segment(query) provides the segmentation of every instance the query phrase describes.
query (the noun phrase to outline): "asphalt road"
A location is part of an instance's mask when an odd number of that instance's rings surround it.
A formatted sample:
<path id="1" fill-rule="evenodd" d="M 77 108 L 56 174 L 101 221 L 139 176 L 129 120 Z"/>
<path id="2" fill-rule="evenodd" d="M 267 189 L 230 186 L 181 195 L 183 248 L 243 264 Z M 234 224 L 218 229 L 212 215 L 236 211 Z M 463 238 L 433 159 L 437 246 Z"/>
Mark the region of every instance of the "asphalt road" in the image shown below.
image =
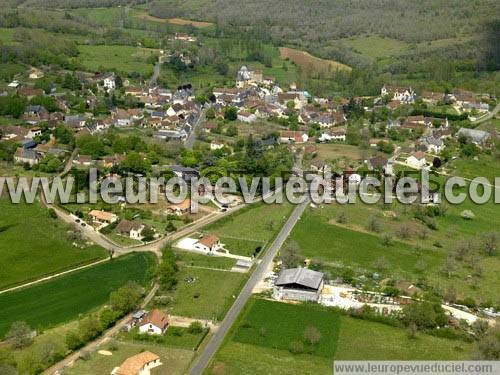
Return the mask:
<path id="1" fill-rule="evenodd" d="M 212 337 L 192 367 L 190 373 L 194 375 L 202 374 L 212 358 L 222 343 L 226 335 L 250 297 L 254 288 L 257 284 L 264 276 L 266 271 L 297 222 L 310 202 L 308 198 L 306 201 L 296 207 L 287 221 L 273 242 L 260 263 L 252 274 L 220 325 L 218 330 Z"/>
<path id="2" fill-rule="evenodd" d="M 498 105 L 490 112 L 487 115 L 480 118 L 475 121 L 470 122 L 474 125 L 477 125 L 489 120 L 495 117 L 496 115 L 500 110 L 500 104 L 496 104 Z"/>
<path id="3" fill-rule="evenodd" d="M 150 88 L 154 88 L 157 84 L 157 80 L 159 76 L 161 67 L 161 63 L 158 61 L 155 66 L 153 74 L 151 78 L 149 86 Z"/>
<path id="4" fill-rule="evenodd" d="M 196 140 L 196 132 L 199 126 L 204 120 L 205 113 L 202 109 L 202 111 L 196 122 L 193 127 L 185 142 L 185 148 L 189 150 L 191 150 L 193 147 Z"/>

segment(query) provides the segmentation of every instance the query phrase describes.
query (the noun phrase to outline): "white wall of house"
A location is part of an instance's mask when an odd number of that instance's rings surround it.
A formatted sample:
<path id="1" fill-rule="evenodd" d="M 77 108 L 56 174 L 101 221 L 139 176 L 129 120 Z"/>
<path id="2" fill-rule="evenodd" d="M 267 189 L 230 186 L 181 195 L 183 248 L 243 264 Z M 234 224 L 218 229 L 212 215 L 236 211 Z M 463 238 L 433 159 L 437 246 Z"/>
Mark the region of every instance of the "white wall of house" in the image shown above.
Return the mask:
<path id="1" fill-rule="evenodd" d="M 426 164 L 426 160 L 425 158 L 419 159 L 412 155 L 406 159 L 406 164 L 411 167 L 417 169 L 422 169 Z"/>
<path id="2" fill-rule="evenodd" d="M 163 333 L 163 331 L 158 327 L 153 324 L 149 323 L 139 326 L 139 332 L 142 333 L 146 333 L 152 335 L 162 335 Z"/>

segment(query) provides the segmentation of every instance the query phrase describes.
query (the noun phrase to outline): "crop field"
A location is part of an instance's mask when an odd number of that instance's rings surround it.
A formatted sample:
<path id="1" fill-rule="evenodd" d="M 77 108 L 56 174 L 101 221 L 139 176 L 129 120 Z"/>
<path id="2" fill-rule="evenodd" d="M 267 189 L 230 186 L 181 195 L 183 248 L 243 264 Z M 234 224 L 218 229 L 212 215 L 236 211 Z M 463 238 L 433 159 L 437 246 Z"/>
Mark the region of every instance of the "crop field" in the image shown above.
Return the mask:
<path id="1" fill-rule="evenodd" d="M 211 270 L 186 267 L 179 272 L 177 285 L 174 291 L 170 293 L 173 298 L 172 307 L 167 311 L 171 314 L 195 318 L 216 319 L 221 320 L 233 302 L 246 279 L 245 275 L 238 273 L 234 273 L 221 270 Z"/>
<path id="2" fill-rule="evenodd" d="M 78 48 L 80 52 L 79 58 L 84 67 L 90 71 L 98 71 L 103 67 L 107 68 L 103 70 L 114 70 L 126 73 L 136 72 L 146 76 L 151 75 L 154 67 L 146 61 L 149 56 L 153 54 L 157 54 L 157 50 L 128 46 L 99 46 L 79 45 Z"/>
<path id="3" fill-rule="evenodd" d="M 312 55 L 307 52 L 285 47 L 281 47 L 279 48 L 281 59 L 288 59 L 293 62 L 297 65 L 301 67 L 304 71 L 319 72 L 333 72 L 337 70 L 351 71 L 350 67 L 337 61 L 321 59 Z"/>
<path id="4" fill-rule="evenodd" d="M 47 210 L 38 203 L 30 204 L 21 203 L 13 204 L 6 198 L 1 198 L 0 203 L 0 270 L 8 270 L 8 272 L 0 272 L 0 288 L 4 290 L 7 286 L 18 284 L 39 278 L 45 275 L 58 272 L 75 266 L 85 264 L 104 257 L 106 254 L 100 246 L 86 246 L 82 248 L 74 247 L 68 238 L 67 233 L 69 226 L 59 220 L 50 218 Z"/>
<path id="5" fill-rule="evenodd" d="M 138 253 L 124 256 L 83 270 L 78 271 L 29 287 L 0 295 L 0 336 L 4 335 L 14 321 L 24 321 L 34 328 L 45 328 L 69 321 L 105 303 L 108 299 L 110 293 L 130 281 L 134 281 L 146 287 L 148 279 L 148 269 L 155 263 L 152 254 Z"/>
<path id="6" fill-rule="evenodd" d="M 409 339 L 406 330 L 378 323 L 356 319 L 329 311 L 316 305 L 295 305 L 256 299 L 252 299 L 248 304 L 233 329 L 229 338 L 217 353 L 211 365 L 209 374 L 228 373 L 252 374 L 256 373 L 277 374 L 324 374 L 332 372 L 332 360 L 354 360 L 361 359 L 394 360 L 416 360 L 420 359 L 455 360 L 471 358 L 472 344 L 421 334 L 415 339 Z M 303 354 L 292 354 L 289 350 L 290 340 L 301 339 L 306 325 L 313 323 L 322 334 L 314 355 L 307 353 L 306 346 Z M 324 352 L 320 349 L 324 344 Z M 333 332 L 328 329 L 333 326 Z"/>

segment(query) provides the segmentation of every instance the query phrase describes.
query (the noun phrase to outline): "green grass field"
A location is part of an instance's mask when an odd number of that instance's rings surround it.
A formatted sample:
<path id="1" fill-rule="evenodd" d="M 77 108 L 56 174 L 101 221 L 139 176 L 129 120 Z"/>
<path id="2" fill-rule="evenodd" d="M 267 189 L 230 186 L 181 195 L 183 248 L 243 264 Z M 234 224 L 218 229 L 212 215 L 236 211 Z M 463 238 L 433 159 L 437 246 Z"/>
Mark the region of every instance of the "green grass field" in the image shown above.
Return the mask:
<path id="1" fill-rule="evenodd" d="M 13 37 L 15 29 L 9 28 L 0 28 L 0 42 L 3 44 L 11 44 L 13 40 Z"/>
<path id="2" fill-rule="evenodd" d="M 113 356 L 104 356 L 96 352 L 92 353 L 88 360 L 78 360 L 73 367 L 65 370 L 65 374 L 72 375 L 103 374 L 110 374 L 114 368 L 121 365 L 125 359 L 133 355 L 138 354 L 143 351 L 149 351 L 159 355 L 163 365 L 152 370 L 151 373 L 155 375 L 164 374 L 180 375 L 185 373 L 193 355 L 192 351 L 183 349 L 167 347 L 163 345 L 159 345 L 144 343 L 136 343 L 117 341 L 117 350 L 113 351 Z M 108 349 L 105 345 L 102 349 Z"/>
<path id="3" fill-rule="evenodd" d="M 315 210 L 323 210 L 321 208 L 307 210 L 293 230 L 290 238 L 298 243 L 304 256 L 315 259 L 336 264 L 357 266 L 373 270 L 373 263 L 383 257 L 388 261 L 388 267 L 392 273 L 407 274 L 413 274 L 416 262 L 423 259 L 431 268 L 440 263 L 441 254 L 433 249 L 424 250 L 419 254 L 411 245 L 396 241 L 390 246 L 385 246 L 378 235 L 356 231 L 338 226 L 332 223 Z"/>
<path id="4" fill-rule="evenodd" d="M 342 316 L 337 351 L 334 359 L 343 360 L 457 360 L 470 359 L 472 355 L 472 344 L 463 341 L 446 339 L 419 333 L 415 339 L 409 339 L 406 330 L 378 323 Z"/>
<path id="5" fill-rule="evenodd" d="M 113 70 L 126 73 L 136 72 L 148 76 L 152 74 L 154 66 L 146 61 L 147 57 L 153 54 L 157 54 L 156 50 L 142 48 L 129 46 L 99 46 L 79 45 L 78 48 L 80 52 L 79 58 L 84 67 L 91 71 L 97 71 L 105 66 L 105 70 Z"/>
<path id="6" fill-rule="evenodd" d="M 296 305 L 253 299 L 248 304 L 232 330 L 229 337 L 217 353 L 206 374 L 254 374 L 258 373 L 275 374 L 327 374 L 332 372 L 332 363 L 334 359 L 339 360 L 416 360 L 420 359 L 441 360 L 471 359 L 472 345 L 464 342 L 451 340 L 420 334 L 413 340 L 408 337 L 406 330 L 378 323 L 356 319 L 334 313 L 315 305 Z M 328 321 L 332 322 L 335 332 L 322 336 L 318 344 L 318 352 L 323 344 L 326 356 L 305 354 L 292 354 L 288 349 L 289 341 L 300 337 L 307 324 L 314 323 L 321 332 L 328 332 Z M 244 329 L 241 324 L 247 321 L 253 326 Z M 267 329 L 260 333 L 261 326 Z"/>
<path id="7" fill-rule="evenodd" d="M 146 334 L 138 334 L 138 328 L 134 328 L 132 331 L 120 334 L 118 339 L 139 344 L 143 343 L 145 344 L 150 343 L 189 350 L 196 350 L 199 346 L 201 342 L 206 336 L 208 328 L 199 333 L 190 333 L 189 328 L 174 326 L 170 326 L 164 334 L 160 337 L 152 337 Z"/>
<path id="8" fill-rule="evenodd" d="M 491 184 L 494 184 L 494 178 L 500 176 L 500 163 L 494 156 L 485 154 L 478 155 L 478 160 L 464 158 L 460 158 L 451 162 L 446 166 L 452 169 L 452 174 L 456 176 L 472 179 L 479 176 L 481 177 L 485 177 L 489 180 Z"/>
<path id="9" fill-rule="evenodd" d="M 87 263 L 102 258 L 106 255 L 103 249 L 97 246 L 87 246 L 82 249 L 73 246 L 67 238 L 67 231 L 69 227 L 64 223 L 56 219 L 49 218 L 47 210 L 38 203 L 30 204 L 21 203 L 13 204 L 6 198 L 1 198 L 0 203 L 0 269 L 8 271 L 0 273 L 0 288 L 4 289 L 8 286 L 39 278 L 44 275 L 64 270 L 74 266 Z"/>
<path id="10" fill-rule="evenodd" d="M 414 217 L 416 207 L 396 203 L 386 206 L 381 204 L 369 205 L 362 203 L 358 198 L 357 203 L 344 205 L 333 203 L 323 205 L 307 211 L 292 232 L 291 238 L 299 243 L 303 253 L 307 257 L 338 265 L 358 267 L 364 270 L 373 271 L 373 262 L 383 257 L 387 260 L 388 267 L 385 274 L 415 282 L 422 277 L 427 279 L 429 284 L 443 290 L 452 287 L 457 291 L 457 298 L 473 297 L 479 301 L 498 303 L 498 285 L 495 281 L 500 261 L 500 256 L 488 256 L 480 249 L 484 233 L 498 232 L 500 221 L 495 204 L 491 201 L 483 205 L 478 205 L 468 200 L 459 205 L 445 204 L 447 208 L 444 216 L 436 217 L 437 230 L 430 230 L 419 220 Z M 448 277 L 441 271 L 447 254 L 456 250 L 458 246 L 466 240 L 472 241 L 482 270 L 481 276 L 471 284 L 469 276 L 473 270 L 468 262 L 457 262 L 452 276 Z M 370 217 L 375 217 L 381 228 L 381 233 L 368 232 L 367 224 Z M 472 220 L 465 220 L 460 216 L 463 210 L 470 210 L 477 216 Z M 392 237 L 393 242 L 389 247 L 383 244 L 382 238 L 386 233 Z M 402 227 L 407 227 L 408 237 L 401 240 L 399 233 Z M 346 222 L 341 224 L 335 220 L 342 211 L 346 217 Z M 425 230 L 425 239 L 421 236 Z"/>
<path id="11" fill-rule="evenodd" d="M 152 254 L 142 253 L 129 255 L 60 277 L 30 287 L 0 295 L 0 335 L 4 335 L 14 321 L 25 321 L 31 326 L 37 328 L 45 328 L 69 321 L 105 303 L 108 299 L 110 293 L 130 281 L 135 281 L 145 287 L 149 276 L 148 269 L 155 263 Z"/>
<path id="12" fill-rule="evenodd" d="M 314 346 L 304 343 L 305 351 L 318 356 L 331 357 L 335 354 L 340 323 L 339 315 L 328 309 L 317 305 L 294 305 L 253 298 L 246 307 L 245 311 L 239 319 L 238 325 L 232 339 L 237 342 L 286 350 L 290 347 L 290 343 L 294 341 L 304 341 L 304 331 L 307 326 L 315 326 L 321 335 L 320 341 Z"/>
<path id="13" fill-rule="evenodd" d="M 229 270 L 236 264 L 236 260 L 231 258 L 210 256 L 183 251 L 176 251 L 177 261 L 181 267 L 185 266 L 190 267 L 203 267 L 221 269 Z"/>
<path id="14" fill-rule="evenodd" d="M 168 309 L 170 314 L 196 318 L 214 319 L 222 319 L 234 300 L 233 296 L 237 296 L 246 278 L 244 274 L 193 268 L 184 268 L 179 272 L 178 279 L 179 280 L 175 291 L 171 292 L 173 299 L 172 307 Z M 195 280 L 188 283 L 187 278 L 191 278 Z"/>
<path id="15" fill-rule="evenodd" d="M 203 231 L 207 233 L 212 233 L 222 237 L 238 238 L 243 240 L 256 241 L 266 243 L 271 240 L 287 219 L 294 206 L 288 203 L 268 205 L 269 204 L 260 203 L 255 206 L 244 210 L 235 215 L 231 215 L 211 225 L 204 228 Z"/>
<path id="16" fill-rule="evenodd" d="M 354 50 L 352 51 L 374 60 L 391 56 L 400 54 L 408 49 L 409 44 L 395 39 L 379 37 L 380 36 L 366 35 L 367 36 L 362 36 L 343 39 L 341 41 Z"/>

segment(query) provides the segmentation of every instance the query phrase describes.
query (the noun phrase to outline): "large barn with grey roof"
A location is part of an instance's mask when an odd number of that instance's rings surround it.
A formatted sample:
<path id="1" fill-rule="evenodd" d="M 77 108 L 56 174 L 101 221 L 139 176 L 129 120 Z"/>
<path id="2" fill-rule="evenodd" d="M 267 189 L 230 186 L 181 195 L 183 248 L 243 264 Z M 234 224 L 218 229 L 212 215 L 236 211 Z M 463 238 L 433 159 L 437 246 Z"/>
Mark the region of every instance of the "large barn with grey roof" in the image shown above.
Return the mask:
<path id="1" fill-rule="evenodd" d="M 323 288 L 324 282 L 324 274 L 320 272 L 315 271 L 304 268 L 291 268 L 282 271 L 276 280 L 273 292 L 274 298 L 279 299 L 303 301 L 312 301 L 317 302 Z"/>

